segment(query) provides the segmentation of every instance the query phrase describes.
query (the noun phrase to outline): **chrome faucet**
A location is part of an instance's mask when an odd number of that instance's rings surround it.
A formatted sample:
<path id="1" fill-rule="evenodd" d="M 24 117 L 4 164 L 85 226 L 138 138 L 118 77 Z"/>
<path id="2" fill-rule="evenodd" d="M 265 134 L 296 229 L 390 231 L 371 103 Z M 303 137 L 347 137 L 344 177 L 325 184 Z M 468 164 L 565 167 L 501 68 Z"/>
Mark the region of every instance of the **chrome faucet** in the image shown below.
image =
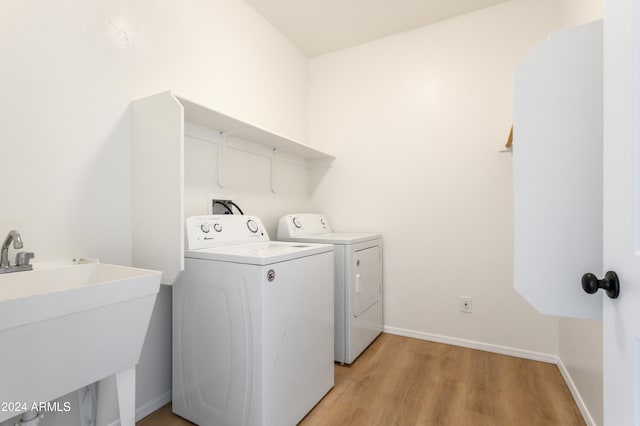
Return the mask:
<path id="1" fill-rule="evenodd" d="M 2 245 L 0 256 L 0 273 L 24 271 L 33 269 L 32 265 L 29 264 L 30 259 L 34 258 L 34 254 L 29 252 L 19 252 L 16 256 L 16 265 L 12 266 L 10 263 L 8 255 L 9 247 L 12 242 L 14 249 L 21 249 L 23 246 L 22 238 L 18 231 L 13 230 L 9 232 Z"/>

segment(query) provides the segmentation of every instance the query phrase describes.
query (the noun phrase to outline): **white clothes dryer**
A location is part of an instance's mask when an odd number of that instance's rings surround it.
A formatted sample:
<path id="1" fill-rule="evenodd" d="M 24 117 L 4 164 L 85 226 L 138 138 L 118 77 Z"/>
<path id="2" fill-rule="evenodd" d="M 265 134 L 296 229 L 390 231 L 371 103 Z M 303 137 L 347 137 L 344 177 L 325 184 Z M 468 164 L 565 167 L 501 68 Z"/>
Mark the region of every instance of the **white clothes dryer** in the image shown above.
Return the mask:
<path id="1" fill-rule="evenodd" d="M 373 233 L 334 233 L 324 215 L 307 213 L 305 214 L 289 214 L 280 219 L 278 229 L 278 239 L 282 241 L 313 243 L 326 243 L 333 244 L 335 248 L 334 281 L 334 335 L 335 361 L 345 364 L 351 364 L 373 341 L 383 330 L 382 259 L 382 235 Z"/>
<path id="2" fill-rule="evenodd" d="M 333 341 L 333 245 L 271 242 L 261 221 L 256 216 L 224 215 L 188 217 L 186 224 L 187 244 L 183 277 L 173 286 L 173 412 L 199 425 L 293 426 L 298 423 L 334 385 Z"/>

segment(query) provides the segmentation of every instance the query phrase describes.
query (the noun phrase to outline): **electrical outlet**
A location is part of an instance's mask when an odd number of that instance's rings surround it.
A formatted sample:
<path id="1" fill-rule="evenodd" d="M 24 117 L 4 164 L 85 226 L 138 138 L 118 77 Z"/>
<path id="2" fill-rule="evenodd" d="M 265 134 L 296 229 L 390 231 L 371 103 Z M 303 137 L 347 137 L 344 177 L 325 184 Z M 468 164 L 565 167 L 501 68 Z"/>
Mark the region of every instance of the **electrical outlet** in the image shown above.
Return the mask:
<path id="1" fill-rule="evenodd" d="M 460 298 L 460 312 L 467 313 L 472 313 L 472 298 L 470 297 L 463 296 L 461 297 Z"/>
<path id="2" fill-rule="evenodd" d="M 234 197 L 232 196 L 218 195 L 212 194 L 208 194 L 208 214 L 231 214 L 233 207 L 231 203 Z"/>

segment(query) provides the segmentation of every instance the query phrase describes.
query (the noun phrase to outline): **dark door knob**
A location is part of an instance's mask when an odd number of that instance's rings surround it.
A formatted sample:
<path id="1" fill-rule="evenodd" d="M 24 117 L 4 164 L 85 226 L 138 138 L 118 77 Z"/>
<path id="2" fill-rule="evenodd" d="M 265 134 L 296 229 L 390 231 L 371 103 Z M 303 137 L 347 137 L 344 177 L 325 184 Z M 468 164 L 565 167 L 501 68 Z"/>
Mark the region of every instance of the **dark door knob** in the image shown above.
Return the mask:
<path id="1" fill-rule="evenodd" d="M 600 288 L 604 289 L 609 297 L 613 299 L 618 298 L 620 291 L 620 286 L 618 277 L 616 273 L 612 271 L 608 271 L 605 275 L 604 279 L 600 280 L 592 273 L 585 273 L 582 277 L 581 283 L 584 291 L 590 294 L 596 293 Z"/>

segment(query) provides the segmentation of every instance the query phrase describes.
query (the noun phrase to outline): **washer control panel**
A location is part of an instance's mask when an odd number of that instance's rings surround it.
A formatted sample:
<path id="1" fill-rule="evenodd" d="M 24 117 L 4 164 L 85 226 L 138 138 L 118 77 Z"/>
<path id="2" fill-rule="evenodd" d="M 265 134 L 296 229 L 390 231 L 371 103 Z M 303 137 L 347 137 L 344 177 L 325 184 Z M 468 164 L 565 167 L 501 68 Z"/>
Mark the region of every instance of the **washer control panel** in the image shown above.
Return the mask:
<path id="1" fill-rule="evenodd" d="M 299 214 L 291 214 L 283 216 L 279 221 L 278 232 L 278 238 L 285 238 L 306 236 L 311 235 L 331 233 L 332 231 L 325 217 L 321 214 L 301 213 Z"/>
<path id="2" fill-rule="evenodd" d="M 193 216 L 186 219 L 186 249 L 197 249 L 210 248 L 220 246 L 245 243 L 269 241 L 269 237 L 264 226 L 258 217 L 246 215 L 223 215 L 211 215 Z"/>

